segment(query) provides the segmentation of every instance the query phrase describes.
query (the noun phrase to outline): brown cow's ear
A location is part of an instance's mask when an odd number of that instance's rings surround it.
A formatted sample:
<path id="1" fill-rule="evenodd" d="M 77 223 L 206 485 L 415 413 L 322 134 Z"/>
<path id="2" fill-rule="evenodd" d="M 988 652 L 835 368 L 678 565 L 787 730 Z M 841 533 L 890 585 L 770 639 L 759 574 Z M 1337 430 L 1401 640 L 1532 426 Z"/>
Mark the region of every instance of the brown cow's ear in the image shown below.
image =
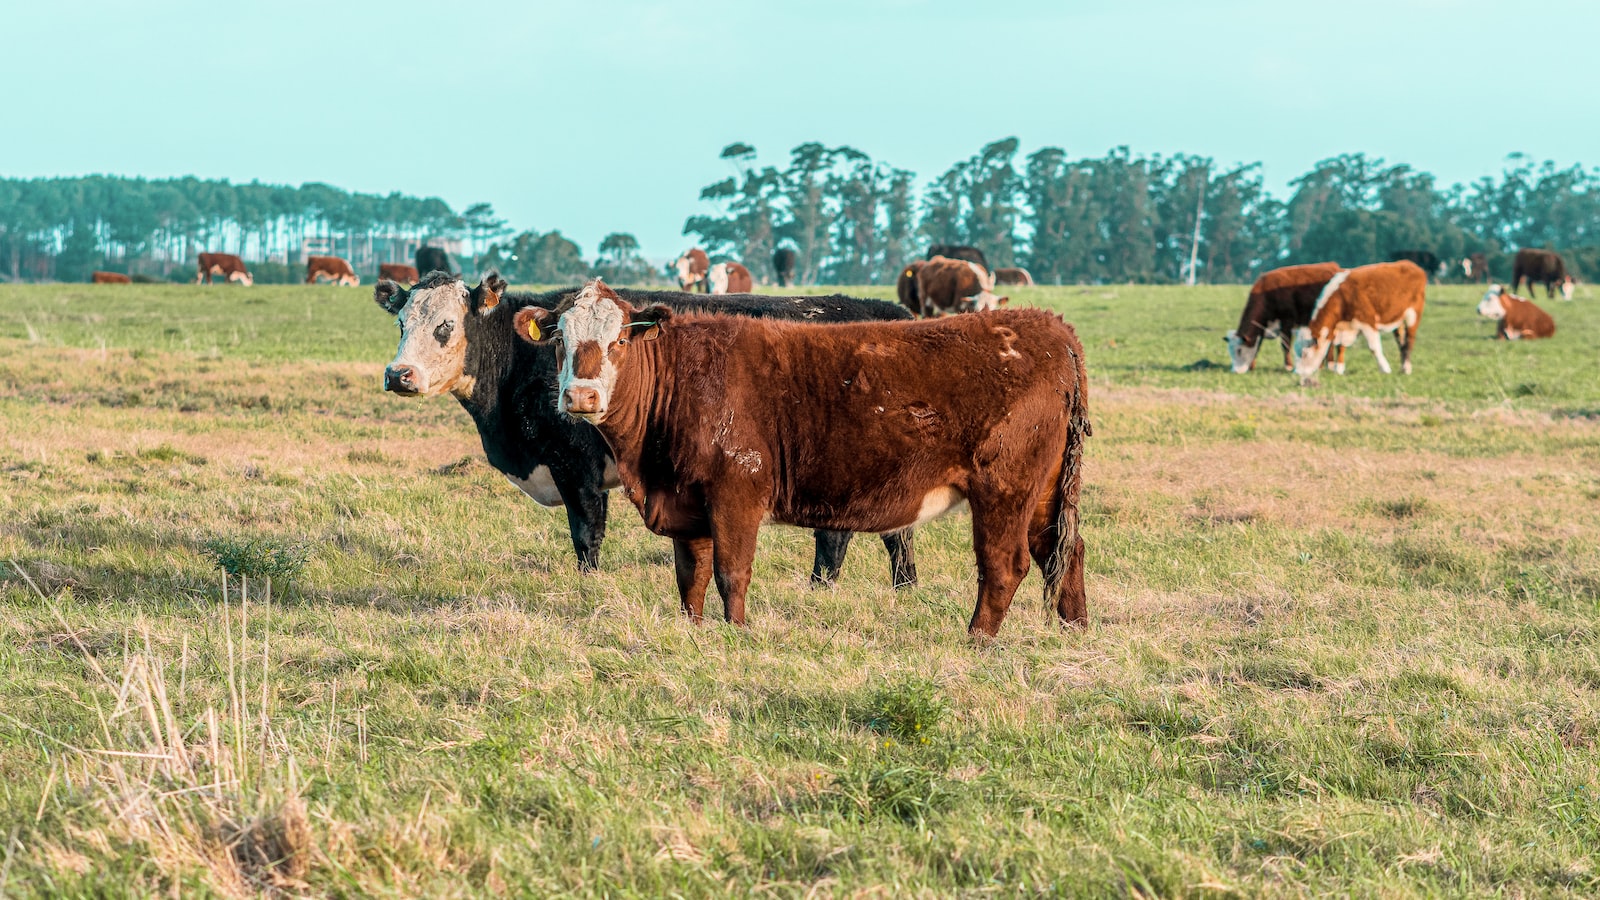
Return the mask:
<path id="1" fill-rule="evenodd" d="M 659 337 L 663 326 L 673 318 L 673 309 L 663 304 L 656 304 L 646 309 L 634 311 L 630 318 L 630 325 L 635 326 L 634 340 L 653 341 Z"/>
<path id="2" fill-rule="evenodd" d="M 514 317 L 514 329 L 517 336 L 528 342 L 536 344 L 546 343 L 548 339 L 547 333 L 556 324 L 557 318 L 552 311 L 538 307 L 526 307 L 517 311 Z"/>
<path id="3" fill-rule="evenodd" d="M 394 281 L 382 279 L 374 286 L 374 298 L 376 303 L 387 312 L 391 314 L 398 314 L 408 300 L 409 292 Z"/>
<path id="4" fill-rule="evenodd" d="M 996 307 L 1002 307 L 1008 304 L 1010 300 L 1010 296 L 1001 296 L 996 302 Z"/>

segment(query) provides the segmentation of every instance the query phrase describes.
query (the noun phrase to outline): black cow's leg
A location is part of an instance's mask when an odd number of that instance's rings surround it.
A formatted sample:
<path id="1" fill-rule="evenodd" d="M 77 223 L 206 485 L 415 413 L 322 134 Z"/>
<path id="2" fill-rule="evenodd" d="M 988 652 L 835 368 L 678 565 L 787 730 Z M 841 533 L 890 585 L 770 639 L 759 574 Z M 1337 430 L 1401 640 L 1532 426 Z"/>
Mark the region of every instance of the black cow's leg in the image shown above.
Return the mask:
<path id="1" fill-rule="evenodd" d="M 811 575 L 811 583 L 815 586 L 824 586 L 833 584 L 839 575 L 853 535 L 849 532 L 818 530 L 814 530 L 815 548 L 814 564 Z"/>
<path id="2" fill-rule="evenodd" d="M 588 572 L 598 569 L 600 549 L 605 536 L 608 509 L 607 496 L 598 473 L 582 473 L 558 472 L 552 468 L 552 477 L 565 505 L 572 540 L 580 571 Z"/>
<path id="3" fill-rule="evenodd" d="M 895 589 L 914 587 L 917 581 L 914 546 L 914 529 L 907 528 L 902 530 L 883 534 L 882 539 L 889 556 L 892 584 Z"/>

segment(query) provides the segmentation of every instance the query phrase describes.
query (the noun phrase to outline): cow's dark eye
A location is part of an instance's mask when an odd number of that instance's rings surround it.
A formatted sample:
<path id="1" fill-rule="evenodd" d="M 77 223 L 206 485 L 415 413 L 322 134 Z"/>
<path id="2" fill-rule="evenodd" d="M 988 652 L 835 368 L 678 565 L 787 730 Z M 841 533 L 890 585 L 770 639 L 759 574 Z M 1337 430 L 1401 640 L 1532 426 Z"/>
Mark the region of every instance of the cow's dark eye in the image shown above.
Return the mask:
<path id="1" fill-rule="evenodd" d="M 453 330 L 453 323 L 446 321 L 437 326 L 434 331 L 434 337 L 442 344 L 448 340 Z"/>

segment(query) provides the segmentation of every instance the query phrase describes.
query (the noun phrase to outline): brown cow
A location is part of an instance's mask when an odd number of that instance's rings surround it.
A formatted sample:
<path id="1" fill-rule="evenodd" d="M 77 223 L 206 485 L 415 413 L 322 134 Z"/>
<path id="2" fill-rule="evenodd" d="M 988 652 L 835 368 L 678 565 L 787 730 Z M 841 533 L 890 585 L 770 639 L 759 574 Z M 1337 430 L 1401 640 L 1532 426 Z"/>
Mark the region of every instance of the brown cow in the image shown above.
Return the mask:
<path id="1" fill-rule="evenodd" d="M 916 274 L 917 291 L 921 306 L 921 314 L 928 317 L 968 311 L 987 311 L 997 309 L 1009 302 L 1009 297 L 996 297 L 992 292 L 993 280 L 987 269 L 971 261 L 935 256 L 924 264 Z"/>
<path id="2" fill-rule="evenodd" d="M 1483 283 L 1488 284 L 1490 277 L 1487 254 L 1478 251 L 1462 258 L 1461 263 L 1464 278 L 1469 282 Z"/>
<path id="3" fill-rule="evenodd" d="M 91 283 L 98 284 L 129 284 L 132 280 L 130 276 L 125 274 L 113 272 L 99 271 L 93 271 L 91 279 Z"/>
<path id="4" fill-rule="evenodd" d="M 1535 285 L 1542 282 L 1547 287 L 1547 299 L 1554 298 L 1558 284 L 1563 300 L 1572 300 L 1574 280 L 1567 271 L 1562 257 L 1556 251 L 1527 248 L 1518 251 L 1514 259 L 1512 291 L 1520 289 L 1525 279 L 1531 295 Z"/>
<path id="5" fill-rule="evenodd" d="M 1035 282 L 1031 275 L 1024 267 L 1002 267 L 994 271 L 994 284 L 999 285 L 1024 286 L 1033 286 Z"/>
<path id="6" fill-rule="evenodd" d="M 748 268 L 736 262 L 723 262 L 711 267 L 707 276 L 710 284 L 710 293 L 715 295 L 735 293 L 749 293 L 753 287 L 753 280 Z"/>
<path id="7" fill-rule="evenodd" d="M 708 289 L 706 281 L 710 266 L 708 257 L 704 250 L 697 247 L 686 251 L 676 260 L 675 265 L 680 290 L 689 291 L 698 284 L 702 292 Z"/>
<path id="8" fill-rule="evenodd" d="M 342 258 L 333 256 L 308 256 L 305 284 L 313 284 L 320 278 L 327 278 L 331 283 L 347 286 L 357 286 L 361 282 L 348 262 Z"/>
<path id="9" fill-rule="evenodd" d="M 1495 338 L 1510 340 L 1548 338 L 1555 334 L 1556 326 L 1551 316 L 1528 299 L 1506 292 L 1500 284 L 1494 284 L 1484 296 L 1477 309 L 1479 315 L 1498 320 Z"/>
<path id="10" fill-rule="evenodd" d="M 886 533 L 927 521 L 964 503 L 970 506 L 978 571 L 978 596 L 969 631 L 994 636 L 1033 557 L 1044 573 L 1046 599 L 1066 623 L 1087 623 L 1078 504 L 1084 441 L 1089 434 L 1083 350 L 1071 326 L 1043 310 L 1004 310 L 936 321 L 815 324 L 704 314 L 676 314 L 664 304 L 636 310 L 597 279 L 556 311 L 530 307 L 520 313 L 518 335 L 536 341 L 558 325 L 560 410 L 597 426 L 614 453 L 621 484 L 652 531 L 672 538 L 682 610 L 695 619 L 702 618 L 706 588 L 714 574 L 728 620 L 742 624 L 758 530 L 764 522 Z"/>
<path id="11" fill-rule="evenodd" d="M 922 260 L 914 260 L 902 269 L 897 281 L 897 293 L 900 303 L 908 309 L 915 315 L 922 316 L 922 307 L 917 287 L 917 274 L 927 263 Z"/>
<path id="12" fill-rule="evenodd" d="M 1289 337 L 1296 329 L 1308 325 L 1317 299 L 1323 288 L 1340 268 L 1336 262 L 1281 267 L 1263 274 L 1252 286 L 1237 328 L 1226 335 L 1233 372 L 1242 374 L 1253 370 L 1258 352 L 1265 340 L 1275 338 L 1282 344 L 1285 371 L 1294 369 Z"/>
<path id="13" fill-rule="evenodd" d="M 393 281 L 404 284 L 415 284 L 419 279 L 419 273 L 415 267 L 407 264 L 397 263 L 381 263 L 380 268 L 379 279 Z"/>
<path id="14" fill-rule="evenodd" d="M 195 283 L 212 283 L 213 276 L 224 277 L 226 281 L 237 282 L 244 286 L 252 286 L 253 278 L 238 255 L 219 253 L 200 253 L 198 259 L 198 270 Z"/>
<path id="15" fill-rule="evenodd" d="M 1314 383 L 1316 373 L 1331 346 L 1349 347 L 1359 337 L 1364 337 L 1382 372 L 1388 374 L 1392 370 L 1381 349 L 1381 332 L 1395 331 L 1402 358 L 1402 373 L 1412 372 L 1411 356 L 1425 301 L 1427 274 L 1412 261 L 1398 261 L 1368 265 L 1335 273 L 1319 294 L 1308 326 L 1300 328 L 1295 342 L 1298 360 L 1295 370 L 1304 384 Z M 1333 368 L 1336 373 L 1345 374 L 1342 361 Z"/>

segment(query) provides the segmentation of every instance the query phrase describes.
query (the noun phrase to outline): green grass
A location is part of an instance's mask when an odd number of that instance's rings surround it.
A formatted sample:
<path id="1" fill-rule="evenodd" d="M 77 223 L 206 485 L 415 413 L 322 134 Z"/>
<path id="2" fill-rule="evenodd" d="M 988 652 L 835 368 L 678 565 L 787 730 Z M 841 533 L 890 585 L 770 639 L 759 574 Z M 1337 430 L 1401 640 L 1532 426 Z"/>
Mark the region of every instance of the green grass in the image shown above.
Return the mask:
<path id="1" fill-rule="evenodd" d="M 1351 348 L 1348 374 L 1307 389 L 1269 366 L 1232 376 L 1221 339 L 1243 304 L 1243 288 L 1068 287 L 1014 291 L 1075 321 L 1090 355 L 1095 425 L 1084 492 L 1091 627 L 1059 631 L 1029 577 L 996 642 L 974 645 L 963 632 L 976 587 L 965 516 L 941 519 L 918 533 L 921 585 L 896 594 L 876 541 L 859 540 L 836 589 L 809 589 L 809 535 L 779 528 L 763 534 L 746 630 L 679 618 L 667 546 L 618 498 L 599 575 L 576 575 L 563 513 L 533 506 L 484 463 L 470 424 L 453 400 L 400 401 L 377 387 L 397 333 L 363 288 L 0 286 L 0 887 L 5 896 L 300 893 L 323 895 L 1054 895 L 1593 895 L 1600 887 L 1600 336 L 1595 298 L 1546 303 L 1561 331 L 1550 342 L 1494 343 L 1471 286 L 1431 288 L 1412 377 L 1380 376 L 1367 350 Z M 237 578 L 224 589 L 220 558 L 253 575 L 244 607 Z"/>

